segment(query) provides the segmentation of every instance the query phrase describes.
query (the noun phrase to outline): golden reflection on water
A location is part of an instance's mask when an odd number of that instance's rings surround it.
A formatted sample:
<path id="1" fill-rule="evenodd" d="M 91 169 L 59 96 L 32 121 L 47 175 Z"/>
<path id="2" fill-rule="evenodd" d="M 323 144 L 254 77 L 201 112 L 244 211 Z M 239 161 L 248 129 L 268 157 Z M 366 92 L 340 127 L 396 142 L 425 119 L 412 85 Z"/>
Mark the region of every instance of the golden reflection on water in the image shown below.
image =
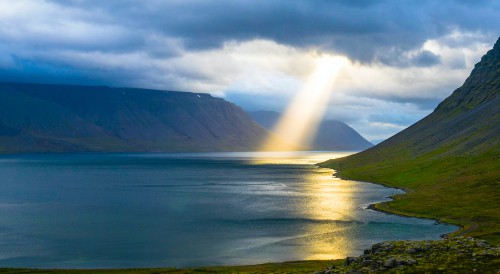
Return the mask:
<path id="1" fill-rule="evenodd" d="M 304 197 L 297 210 L 302 218 L 314 221 L 307 225 L 306 233 L 296 238 L 294 243 L 299 245 L 304 259 L 311 260 L 336 259 L 345 257 L 353 253 L 354 249 L 351 243 L 352 237 L 349 233 L 349 227 L 354 224 L 349 223 L 356 213 L 356 205 L 353 200 L 358 190 L 358 185 L 352 182 L 340 179 L 332 176 L 333 170 L 324 168 L 311 167 L 311 171 L 304 174 L 303 183 L 298 194 Z M 329 159 L 343 157 L 353 153 L 351 152 L 319 153 L 311 154 L 296 152 L 266 152 L 253 160 L 252 164 L 304 164 L 311 165 Z"/>
<path id="2" fill-rule="evenodd" d="M 319 225 L 315 224 L 309 225 L 308 232 L 313 243 L 308 245 L 307 244 L 309 256 L 305 259 L 331 259 L 344 258 L 353 251 L 349 245 L 349 236 L 346 230 L 347 225 L 342 221 L 351 220 L 355 211 L 355 205 L 353 201 L 353 196 L 356 191 L 356 186 L 346 181 L 331 177 L 331 170 L 318 168 L 318 171 L 307 177 L 305 183 L 307 186 L 309 195 L 306 205 L 303 209 L 303 214 L 312 219 L 325 221 Z"/>
<path id="3" fill-rule="evenodd" d="M 314 165 L 321 162 L 331 159 L 343 157 L 353 154 L 353 152 L 346 151 L 340 152 L 320 152 L 298 151 L 261 151 L 259 152 L 252 152 L 250 157 L 249 163 L 254 165 L 265 164 L 295 164 L 300 165 L 305 164 Z M 326 169 L 328 173 L 331 178 L 332 170 Z"/>

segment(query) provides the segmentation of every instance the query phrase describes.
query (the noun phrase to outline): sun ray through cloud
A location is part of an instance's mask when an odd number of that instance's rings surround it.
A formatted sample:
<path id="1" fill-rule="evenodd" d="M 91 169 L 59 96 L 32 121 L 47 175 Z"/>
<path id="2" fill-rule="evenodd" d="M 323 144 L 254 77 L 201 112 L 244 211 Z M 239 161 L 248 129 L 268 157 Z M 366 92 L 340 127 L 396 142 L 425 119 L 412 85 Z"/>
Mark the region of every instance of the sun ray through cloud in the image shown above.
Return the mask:
<path id="1" fill-rule="evenodd" d="M 338 56 L 324 55 L 318 58 L 315 70 L 302 88 L 291 102 L 276 127 L 274 131 L 276 135 L 269 139 L 262 145 L 262 150 L 302 150 L 307 149 L 309 144 L 314 136 L 328 104 L 333 86 L 337 75 L 340 69 L 347 63 L 347 58 Z"/>

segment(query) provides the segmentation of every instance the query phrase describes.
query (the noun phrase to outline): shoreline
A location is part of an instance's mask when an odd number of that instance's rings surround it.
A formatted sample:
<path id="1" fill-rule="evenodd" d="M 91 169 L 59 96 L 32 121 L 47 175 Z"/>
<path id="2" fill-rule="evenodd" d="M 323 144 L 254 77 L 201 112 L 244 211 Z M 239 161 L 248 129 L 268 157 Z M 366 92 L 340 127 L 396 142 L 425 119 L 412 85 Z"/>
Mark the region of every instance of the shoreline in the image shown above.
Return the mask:
<path id="1" fill-rule="evenodd" d="M 0 273 L 10 274 L 19 273 L 30 273 L 43 274 L 41 273 L 62 274 L 78 273 L 85 274 L 116 274 L 120 273 L 131 274 L 155 274 L 166 273 L 170 274 L 191 273 L 312 273 L 332 266 L 341 267 L 344 263 L 345 259 L 337 259 L 333 260 L 313 260 L 291 261 L 258 264 L 252 265 L 239 265 L 217 266 L 204 266 L 180 268 L 173 267 L 153 268 L 124 268 L 80 269 L 66 269 L 22 268 L 4 268 L 0 267 Z"/>
<path id="2" fill-rule="evenodd" d="M 446 222 L 436 218 L 428 217 L 410 213 L 395 211 L 383 206 L 397 199 L 393 196 L 388 196 L 389 201 L 382 201 L 377 203 L 369 204 L 367 208 L 372 210 L 386 214 L 394 215 L 407 218 L 415 218 L 419 219 L 432 220 L 439 224 L 451 225 L 458 227 L 458 230 L 439 236 L 442 238 L 447 238 L 453 236 L 461 236 L 468 231 L 463 224 L 458 223 Z M 338 170 L 329 167 L 320 165 L 321 163 L 315 164 L 320 167 L 329 169 L 335 171 L 331 176 L 344 180 L 354 181 L 364 183 L 379 185 L 389 188 L 398 189 L 404 192 L 403 194 L 395 194 L 400 196 L 406 195 L 415 191 L 411 189 L 402 187 L 392 186 L 383 183 L 362 181 L 346 177 L 340 176 Z"/>
<path id="3" fill-rule="evenodd" d="M 449 237 L 453 233 L 458 233 L 463 230 L 464 230 L 464 226 L 462 224 L 458 224 L 446 222 L 444 222 L 438 219 L 420 216 L 416 215 L 412 215 L 409 213 L 396 212 L 386 208 L 379 208 L 382 206 L 395 200 L 394 194 L 393 196 L 387 196 L 386 198 L 391 199 L 388 201 L 383 201 L 376 203 L 369 204 L 367 208 L 381 213 L 407 218 L 415 218 L 419 219 L 432 220 L 439 224 L 451 225 L 458 227 L 458 230 L 456 231 L 441 235 L 440 238 L 445 238 Z M 411 189 L 402 187 L 392 186 L 382 183 L 362 181 L 339 176 L 338 170 L 334 169 L 330 167 L 319 165 L 322 163 L 318 163 L 316 166 L 329 169 L 335 171 L 331 176 L 344 180 L 353 181 L 361 183 L 365 183 L 379 185 L 387 188 L 391 188 L 400 190 L 404 192 L 403 194 L 395 194 L 398 195 L 406 195 L 415 191 Z"/>

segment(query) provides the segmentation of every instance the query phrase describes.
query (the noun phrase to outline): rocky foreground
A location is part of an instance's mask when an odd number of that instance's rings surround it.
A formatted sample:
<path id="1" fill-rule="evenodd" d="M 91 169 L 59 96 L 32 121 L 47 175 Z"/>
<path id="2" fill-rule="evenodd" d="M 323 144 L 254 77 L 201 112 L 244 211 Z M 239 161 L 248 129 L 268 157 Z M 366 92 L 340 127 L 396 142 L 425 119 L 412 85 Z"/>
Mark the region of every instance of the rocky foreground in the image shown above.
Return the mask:
<path id="1" fill-rule="evenodd" d="M 364 255 L 357 257 L 348 257 L 345 261 L 344 266 L 338 267 L 333 266 L 329 268 L 316 272 L 316 274 L 338 273 L 448 273 L 500 273 L 500 247 L 491 246 L 485 241 L 472 238 L 457 237 L 440 240 L 428 241 L 394 241 L 379 243 L 364 251 Z"/>

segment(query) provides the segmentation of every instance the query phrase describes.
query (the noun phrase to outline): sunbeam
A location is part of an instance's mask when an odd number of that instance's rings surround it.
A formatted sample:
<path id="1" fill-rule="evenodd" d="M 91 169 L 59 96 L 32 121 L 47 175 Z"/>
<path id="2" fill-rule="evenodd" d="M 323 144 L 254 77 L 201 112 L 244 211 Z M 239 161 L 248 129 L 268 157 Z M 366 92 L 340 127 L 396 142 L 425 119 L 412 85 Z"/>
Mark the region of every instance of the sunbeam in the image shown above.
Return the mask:
<path id="1" fill-rule="evenodd" d="M 276 138 L 272 137 L 266 140 L 261 149 L 265 151 L 274 150 L 288 151 L 289 150 L 303 150 L 307 149 L 316 133 L 320 122 L 326 109 L 337 74 L 348 60 L 344 57 L 326 55 L 317 60 L 316 68 L 302 89 L 291 102 L 274 130 Z"/>

